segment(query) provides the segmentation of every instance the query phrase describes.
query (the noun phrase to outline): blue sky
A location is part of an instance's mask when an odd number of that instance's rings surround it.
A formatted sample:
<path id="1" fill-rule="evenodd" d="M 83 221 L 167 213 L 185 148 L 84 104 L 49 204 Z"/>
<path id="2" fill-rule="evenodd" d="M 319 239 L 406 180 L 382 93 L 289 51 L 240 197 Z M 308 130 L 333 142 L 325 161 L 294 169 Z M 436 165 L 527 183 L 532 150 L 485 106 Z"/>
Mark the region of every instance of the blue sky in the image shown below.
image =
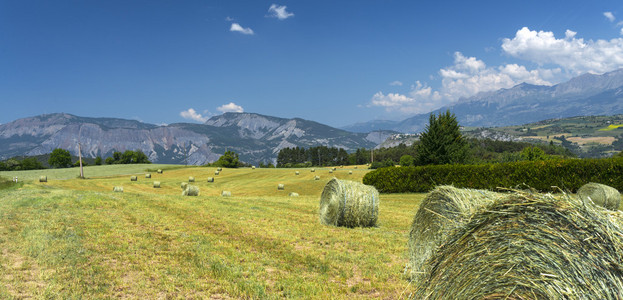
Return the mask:
<path id="1" fill-rule="evenodd" d="M 0 123 L 45 113 L 64 112 L 81 116 L 129 118 L 156 124 L 199 122 L 226 111 L 246 111 L 287 118 L 298 117 L 336 126 L 377 119 L 401 120 L 417 113 L 424 113 L 480 92 L 511 87 L 522 82 L 537 84 L 555 84 L 585 72 L 602 73 L 623 67 L 623 1 L 399 1 L 395 0 L 357 1 L 235 1 L 65 1 L 1 0 L 0 8 Z"/>

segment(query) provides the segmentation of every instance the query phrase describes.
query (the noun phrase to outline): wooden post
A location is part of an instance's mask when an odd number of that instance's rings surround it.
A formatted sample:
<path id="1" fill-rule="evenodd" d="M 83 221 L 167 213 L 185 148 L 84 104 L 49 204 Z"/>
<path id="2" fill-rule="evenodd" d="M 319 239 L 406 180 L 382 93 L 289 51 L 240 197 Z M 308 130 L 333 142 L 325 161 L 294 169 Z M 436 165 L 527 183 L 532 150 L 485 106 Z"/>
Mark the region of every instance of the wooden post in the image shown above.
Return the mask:
<path id="1" fill-rule="evenodd" d="M 80 170 L 80 178 L 84 178 L 83 172 L 83 168 L 81 152 L 81 145 L 79 142 L 79 154 Z"/>

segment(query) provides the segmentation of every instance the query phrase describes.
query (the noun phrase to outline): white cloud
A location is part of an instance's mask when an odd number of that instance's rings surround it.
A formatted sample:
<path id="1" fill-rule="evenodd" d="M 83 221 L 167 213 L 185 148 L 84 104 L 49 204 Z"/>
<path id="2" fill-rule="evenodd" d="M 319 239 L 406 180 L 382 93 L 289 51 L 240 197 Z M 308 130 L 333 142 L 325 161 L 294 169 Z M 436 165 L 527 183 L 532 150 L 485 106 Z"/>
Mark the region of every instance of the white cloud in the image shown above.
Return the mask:
<path id="1" fill-rule="evenodd" d="M 269 14 L 270 15 L 267 16 L 276 18 L 280 20 L 283 20 L 294 16 L 294 13 L 288 12 L 286 10 L 286 6 L 279 6 L 275 4 L 272 4 L 268 10 Z"/>
<path id="2" fill-rule="evenodd" d="M 193 120 L 195 121 L 204 123 L 205 122 L 209 119 L 209 115 L 207 116 L 203 116 L 195 111 L 193 108 L 189 108 L 188 110 L 180 112 L 180 116 L 186 119 Z"/>
<path id="3" fill-rule="evenodd" d="M 230 31 L 235 32 L 239 32 L 246 35 L 253 35 L 254 33 L 252 29 L 250 28 L 244 28 L 240 25 L 237 23 L 232 23 L 230 29 Z"/>
<path id="4" fill-rule="evenodd" d="M 223 113 L 228 112 L 236 112 L 240 113 L 244 112 L 244 108 L 232 102 L 230 102 L 230 103 L 222 105 L 221 106 L 217 108 L 217 110 Z"/>
<path id="5" fill-rule="evenodd" d="M 614 22 L 616 18 L 614 17 L 613 13 L 608 11 L 609 12 L 604 12 L 603 14 L 610 22 Z"/>
<path id="6" fill-rule="evenodd" d="M 388 84 L 391 86 L 401 86 L 404 84 L 400 81 L 394 81 Z"/>
<path id="7" fill-rule="evenodd" d="M 236 20 L 235 19 L 228 16 L 227 16 L 225 20 L 229 22 Z"/>
<path id="8" fill-rule="evenodd" d="M 534 31 L 524 27 L 518 31 L 513 39 L 507 38 L 503 39 L 502 48 L 508 55 L 536 63 L 540 65 L 551 64 L 557 65 L 574 75 L 588 72 L 595 73 L 602 73 L 623 67 L 623 38 L 617 38 L 609 40 L 590 40 L 586 41 L 581 38 L 576 38 L 576 33 L 567 29 L 564 39 L 557 39 L 552 32 L 540 31 Z"/>

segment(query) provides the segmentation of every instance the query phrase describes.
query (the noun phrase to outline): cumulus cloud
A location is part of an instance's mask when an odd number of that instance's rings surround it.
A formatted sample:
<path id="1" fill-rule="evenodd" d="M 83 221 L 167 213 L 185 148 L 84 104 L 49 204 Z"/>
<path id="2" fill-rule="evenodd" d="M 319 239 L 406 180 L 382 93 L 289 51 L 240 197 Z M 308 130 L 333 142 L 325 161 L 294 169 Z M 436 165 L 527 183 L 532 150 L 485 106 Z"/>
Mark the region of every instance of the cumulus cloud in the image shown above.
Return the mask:
<path id="1" fill-rule="evenodd" d="M 614 22 L 616 18 L 614 16 L 612 12 L 606 11 L 608 12 L 604 12 L 603 14 L 610 22 Z"/>
<path id="2" fill-rule="evenodd" d="M 269 14 L 270 15 L 267 16 L 276 18 L 280 20 L 283 20 L 294 16 L 294 13 L 288 12 L 286 10 L 286 6 L 279 6 L 275 4 L 272 4 L 268 10 Z"/>
<path id="3" fill-rule="evenodd" d="M 205 116 L 203 116 L 195 111 L 193 108 L 188 108 L 190 109 L 180 112 L 180 116 L 184 118 L 185 119 L 193 120 L 195 121 L 204 123 L 205 122 L 209 119 L 209 115 Z"/>
<path id="4" fill-rule="evenodd" d="M 404 84 L 400 81 L 394 81 L 388 84 L 391 86 L 401 86 Z"/>
<path id="5" fill-rule="evenodd" d="M 232 102 L 230 102 L 230 103 L 222 105 L 221 106 L 217 108 L 217 110 L 223 113 L 228 112 L 237 112 L 239 113 L 244 112 L 244 108 Z"/>
<path id="6" fill-rule="evenodd" d="M 230 29 L 230 31 L 235 32 L 239 32 L 246 35 L 253 35 L 254 33 L 252 29 L 250 28 L 245 28 L 240 25 L 237 23 L 232 23 Z"/>
<path id="7" fill-rule="evenodd" d="M 623 38 L 617 38 L 609 40 L 585 40 L 581 38 L 576 38 L 576 32 L 569 30 L 566 31 L 565 38 L 557 39 L 551 31 L 535 31 L 525 27 L 517 31 L 514 39 L 507 38 L 503 39 L 502 48 L 508 55 L 536 63 L 540 65 L 551 64 L 557 65 L 575 75 L 588 72 L 595 73 L 602 73 L 623 67 Z"/>

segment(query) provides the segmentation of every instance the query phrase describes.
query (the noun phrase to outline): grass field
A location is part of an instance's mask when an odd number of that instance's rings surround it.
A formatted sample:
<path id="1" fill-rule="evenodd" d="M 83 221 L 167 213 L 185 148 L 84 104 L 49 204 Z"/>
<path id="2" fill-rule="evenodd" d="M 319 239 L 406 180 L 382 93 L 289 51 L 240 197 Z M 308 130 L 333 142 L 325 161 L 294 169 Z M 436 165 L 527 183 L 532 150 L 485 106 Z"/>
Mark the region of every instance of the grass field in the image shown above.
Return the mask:
<path id="1" fill-rule="evenodd" d="M 18 176 L 22 181 L 16 186 L 8 184 L 0 193 L 0 298 L 16 299 L 29 298 L 142 298 L 155 299 L 190 298 L 200 299 L 257 298 L 399 298 L 409 294 L 409 284 L 402 273 L 407 260 L 407 235 L 412 218 L 423 194 L 382 195 L 378 227 L 353 229 L 323 226 L 318 221 L 319 196 L 325 183 L 332 177 L 360 181 L 367 169 L 339 168 L 331 175 L 328 168 L 304 169 L 225 169 L 216 177 L 214 168 L 144 165 L 139 166 L 97 166 L 84 168 L 87 179 L 76 179 L 78 169 L 1 172 L 0 176 L 7 178 Z M 195 185 L 201 189 L 199 197 L 182 197 L 180 183 L 195 176 Z M 152 179 L 144 178 L 146 168 L 164 170 L 163 175 L 151 171 Z M 219 197 L 221 190 L 231 190 L 233 197 Z M 112 193 L 113 186 L 124 186 L 124 193 Z M 38 183 L 39 175 L 48 175 L 48 183 Z M 161 181 L 161 188 L 153 189 L 153 181 Z M 137 175 L 138 181 L 130 182 L 130 174 Z M 301 197 L 287 197 L 290 192 L 297 192 Z M 285 190 L 276 190 L 279 183 L 285 184 Z M 207 177 L 214 177 L 215 183 L 207 183 Z"/>

